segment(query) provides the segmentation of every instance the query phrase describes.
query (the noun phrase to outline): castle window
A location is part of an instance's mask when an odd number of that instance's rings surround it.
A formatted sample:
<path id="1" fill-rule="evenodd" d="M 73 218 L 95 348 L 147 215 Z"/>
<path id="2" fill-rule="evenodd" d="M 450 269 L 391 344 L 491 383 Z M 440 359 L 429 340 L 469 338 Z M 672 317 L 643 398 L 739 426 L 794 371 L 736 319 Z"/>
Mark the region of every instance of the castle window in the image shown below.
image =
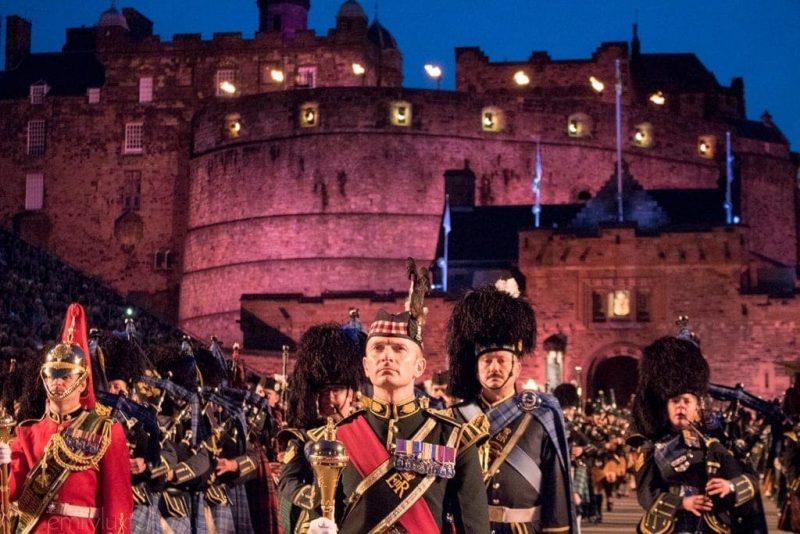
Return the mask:
<path id="1" fill-rule="evenodd" d="M 316 87 L 316 76 L 317 70 L 316 66 L 299 66 L 297 71 L 296 82 L 296 87 L 301 87 L 312 88 Z"/>
<path id="2" fill-rule="evenodd" d="M 272 62 L 261 62 L 259 69 L 259 77 L 261 85 L 269 85 L 282 83 L 284 79 L 282 67 L 278 63 Z"/>
<path id="3" fill-rule="evenodd" d="M 44 120 L 33 120 L 28 121 L 27 136 L 27 155 L 40 156 L 45 153 L 46 129 Z"/>
<path id="4" fill-rule="evenodd" d="M 236 113 L 226 115 L 225 119 L 224 132 L 227 138 L 232 139 L 238 138 L 242 133 L 242 123 L 240 114 Z"/>
<path id="5" fill-rule="evenodd" d="M 148 103 L 153 101 L 153 77 L 144 77 L 139 79 L 139 103 Z"/>
<path id="6" fill-rule="evenodd" d="M 405 127 L 410 126 L 412 118 L 412 106 L 410 103 L 402 101 L 398 101 L 390 103 L 390 120 L 392 125 Z"/>
<path id="7" fill-rule="evenodd" d="M 89 104 L 99 104 L 101 99 L 101 92 L 100 88 L 87 88 L 87 98 Z"/>
<path id="8" fill-rule="evenodd" d="M 568 136 L 576 138 L 587 137 L 591 135 L 593 126 L 592 120 L 590 116 L 584 113 L 573 113 L 568 117 L 567 130 Z"/>
<path id="9" fill-rule="evenodd" d="M 125 136 L 123 154 L 141 154 L 143 151 L 143 122 L 132 122 L 125 124 Z"/>
<path id="10" fill-rule="evenodd" d="M 608 310 L 607 315 L 611 320 L 630 319 L 631 317 L 631 311 L 630 290 L 611 290 L 607 295 Z"/>
<path id="11" fill-rule="evenodd" d="M 135 170 L 129 170 L 124 172 L 124 179 L 122 197 L 122 206 L 124 210 L 138 211 L 141 206 L 141 171 Z"/>
<path id="12" fill-rule="evenodd" d="M 481 126 L 483 131 L 490 132 L 499 132 L 503 130 L 505 126 L 505 118 L 503 112 L 498 107 L 490 106 L 483 108 L 481 115 Z"/>
<path id="13" fill-rule="evenodd" d="M 605 322 L 606 318 L 605 309 L 603 301 L 603 296 L 600 292 L 594 291 L 592 294 L 591 314 L 592 318 L 592 322 L 597 323 Z"/>
<path id="14" fill-rule="evenodd" d="M 650 312 L 650 294 L 644 291 L 636 291 L 636 301 L 635 305 L 636 317 L 636 322 L 650 322 L 651 313 Z"/>
<path id="15" fill-rule="evenodd" d="M 214 83 L 215 81 L 215 95 L 219 97 L 230 97 L 235 96 L 236 92 L 235 77 L 235 69 L 218 69 L 215 74 Z"/>
<path id="16" fill-rule="evenodd" d="M 649 148 L 653 146 L 654 139 L 653 136 L 653 126 L 648 122 L 637 124 L 635 127 L 632 141 L 635 146 L 642 148 Z"/>
<path id="17" fill-rule="evenodd" d="M 45 96 L 50 88 L 44 83 L 37 83 L 31 85 L 29 89 L 30 103 L 33 105 L 40 105 L 44 103 Z"/>
<path id="18" fill-rule="evenodd" d="M 170 249 L 159 249 L 154 255 L 154 270 L 159 271 L 168 271 L 174 268 L 175 261 L 175 257 L 173 253 Z"/>
<path id="19" fill-rule="evenodd" d="M 698 138 L 697 149 L 698 156 L 708 159 L 712 159 L 715 157 L 716 147 L 716 137 L 712 135 L 703 135 Z"/>
<path id="20" fill-rule="evenodd" d="M 319 105 L 315 102 L 306 102 L 300 108 L 300 114 L 299 119 L 301 127 L 308 128 L 312 128 L 318 126 L 319 122 Z"/>
<path id="21" fill-rule="evenodd" d="M 28 174 L 26 177 L 26 185 L 25 208 L 27 210 L 38 210 L 43 208 L 44 182 L 44 178 L 43 174 Z"/>

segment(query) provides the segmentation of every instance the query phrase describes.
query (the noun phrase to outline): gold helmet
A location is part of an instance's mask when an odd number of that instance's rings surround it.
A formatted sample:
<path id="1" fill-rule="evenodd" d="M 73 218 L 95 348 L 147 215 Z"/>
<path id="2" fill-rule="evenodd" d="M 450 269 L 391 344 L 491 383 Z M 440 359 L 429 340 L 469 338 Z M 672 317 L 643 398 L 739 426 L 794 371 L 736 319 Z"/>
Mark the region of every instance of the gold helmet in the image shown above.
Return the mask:
<path id="1" fill-rule="evenodd" d="M 40 371 L 48 396 L 55 400 L 61 400 L 69 396 L 84 383 L 89 381 L 88 390 L 92 389 L 91 378 L 91 366 L 88 349 L 84 311 L 80 305 L 72 304 L 68 309 L 62 341 L 47 352 Z M 71 376 L 76 376 L 76 380 L 63 392 L 59 394 L 53 393 L 48 385 L 48 379 L 63 379 Z M 91 407 L 94 403 L 94 394 L 90 390 L 83 404 Z"/>

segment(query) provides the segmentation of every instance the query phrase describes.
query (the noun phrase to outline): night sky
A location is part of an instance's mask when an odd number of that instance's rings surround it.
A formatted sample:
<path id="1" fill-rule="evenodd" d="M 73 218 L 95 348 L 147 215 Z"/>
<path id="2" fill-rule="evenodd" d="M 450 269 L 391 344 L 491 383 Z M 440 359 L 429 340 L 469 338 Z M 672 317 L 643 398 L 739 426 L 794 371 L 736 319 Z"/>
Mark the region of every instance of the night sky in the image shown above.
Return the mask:
<path id="1" fill-rule="evenodd" d="M 732 77 L 744 76 L 747 115 L 755 120 L 767 109 L 795 151 L 800 150 L 800 18 L 800 0 L 710 0 L 700 1 L 672 0 L 667 2 L 578 0 L 494 0 L 381 0 L 377 9 L 380 22 L 393 33 L 404 56 L 405 86 L 434 88 L 423 72 L 425 62 L 439 62 L 444 68 L 443 89 L 453 88 L 454 48 L 458 46 L 480 46 L 492 61 L 524 60 L 534 51 L 546 51 L 555 59 L 588 59 L 602 41 L 630 41 L 632 23 L 638 20 L 643 52 L 694 52 L 723 85 L 729 85 Z M 169 41 L 174 33 L 200 33 L 209 38 L 214 31 L 241 31 L 245 37 L 252 37 L 258 23 L 256 0 L 120 0 L 118 7 L 135 7 L 154 22 L 154 32 Z M 111 6 L 111 0 L 2 0 L 0 15 L 18 14 L 33 22 L 33 52 L 60 51 L 67 27 L 95 24 L 101 12 Z M 324 35 L 334 24 L 340 0 L 311 0 L 309 27 Z M 360 2 L 371 19 L 376 15 L 375 0 Z M 5 19 L 1 43 L 5 43 Z"/>

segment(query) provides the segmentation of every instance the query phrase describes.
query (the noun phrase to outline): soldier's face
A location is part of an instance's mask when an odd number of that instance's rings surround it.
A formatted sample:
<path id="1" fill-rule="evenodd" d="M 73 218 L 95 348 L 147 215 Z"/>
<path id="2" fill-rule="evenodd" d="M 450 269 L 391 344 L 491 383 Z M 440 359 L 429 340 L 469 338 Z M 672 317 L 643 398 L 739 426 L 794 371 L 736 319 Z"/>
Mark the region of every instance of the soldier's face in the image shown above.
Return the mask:
<path id="1" fill-rule="evenodd" d="M 326 417 L 332 416 L 337 421 L 348 415 L 351 410 L 351 405 L 354 391 L 342 385 L 327 385 L 320 390 L 318 394 L 318 409 L 321 416 Z"/>
<path id="2" fill-rule="evenodd" d="M 505 350 L 497 350 L 482 354 L 478 359 L 478 377 L 481 384 L 484 388 L 502 393 L 508 390 L 513 391 L 514 385 L 520 373 L 520 366 L 517 361 L 517 357 L 512 352 Z"/>
<path id="3" fill-rule="evenodd" d="M 690 424 L 699 420 L 699 402 L 697 396 L 687 393 L 670 398 L 667 402 L 668 419 L 673 428 L 677 430 L 684 430 L 688 428 Z"/>
<path id="4" fill-rule="evenodd" d="M 127 383 L 123 380 L 112 380 L 108 382 L 109 391 L 111 394 L 126 395 L 128 394 L 128 390 Z"/>
<path id="5" fill-rule="evenodd" d="M 392 390 L 410 386 L 424 373 L 426 363 L 419 346 L 413 341 L 403 338 L 377 336 L 369 339 L 366 349 L 366 355 L 363 360 L 364 370 L 366 375 L 375 387 Z"/>

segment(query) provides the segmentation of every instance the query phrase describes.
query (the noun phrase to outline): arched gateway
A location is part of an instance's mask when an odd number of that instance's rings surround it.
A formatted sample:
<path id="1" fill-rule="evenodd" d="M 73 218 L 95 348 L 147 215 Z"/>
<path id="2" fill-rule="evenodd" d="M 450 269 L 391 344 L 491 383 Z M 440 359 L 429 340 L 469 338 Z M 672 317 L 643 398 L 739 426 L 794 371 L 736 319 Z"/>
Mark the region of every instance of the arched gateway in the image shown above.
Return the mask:
<path id="1" fill-rule="evenodd" d="M 628 405 L 635 391 L 638 378 L 638 361 L 640 357 L 640 350 L 633 346 L 614 346 L 601 351 L 592 358 L 587 378 L 586 397 L 587 402 L 595 399 L 600 391 L 605 392 L 606 400 L 610 402 L 610 393 L 613 389 L 616 402 L 619 407 L 624 407 Z"/>

